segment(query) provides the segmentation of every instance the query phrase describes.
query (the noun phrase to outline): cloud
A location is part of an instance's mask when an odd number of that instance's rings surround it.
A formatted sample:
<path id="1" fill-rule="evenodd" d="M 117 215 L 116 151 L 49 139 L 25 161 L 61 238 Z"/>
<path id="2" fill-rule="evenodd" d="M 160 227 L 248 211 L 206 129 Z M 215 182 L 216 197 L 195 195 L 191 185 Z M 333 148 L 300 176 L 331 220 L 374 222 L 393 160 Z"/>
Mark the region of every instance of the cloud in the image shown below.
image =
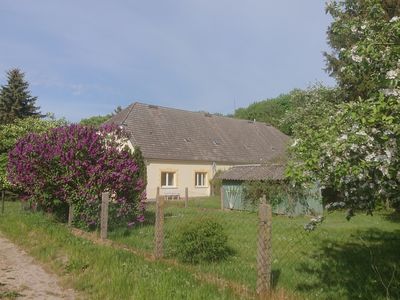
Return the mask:
<path id="1" fill-rule="evenodd" d="M 0 9 L 1 28 L 0 55 L 0 72 L 16 65 L 25 71 L 34 91 L 43 105 L 73 120 L 77 119 L 78 114 L 96 115 L 104 112 L 106 107 L 126 106 L 135 99 L 162 105 L 197 110 L 232 112 L 234 100 L 238 106 L 244 106 L 257 100 L 275 96 L 296 87 L 303 88 L 316 79 L 333 85 L 333 81 L 323 72 L 324 62 L 321 52 L 328 49 L 325 40 L 325 31 L 330 19 L 325 15 L 322 1 L 274 1 L 250 0 L 245 2 L 224 0 L 218 1 L 205 0 L 199 1 L 170 0 L 162 1 L 51 1 L 18 1 L 4 0 Z M 71 110 L 56 104 L 59 98 L 75 107 Z"/>

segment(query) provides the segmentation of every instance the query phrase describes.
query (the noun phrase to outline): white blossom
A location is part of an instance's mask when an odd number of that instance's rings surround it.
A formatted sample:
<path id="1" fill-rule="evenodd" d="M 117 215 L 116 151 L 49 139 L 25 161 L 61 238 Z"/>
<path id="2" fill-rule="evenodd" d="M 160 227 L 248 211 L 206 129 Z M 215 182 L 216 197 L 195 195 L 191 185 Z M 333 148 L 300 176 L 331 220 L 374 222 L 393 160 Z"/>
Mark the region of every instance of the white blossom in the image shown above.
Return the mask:
<path id="1" fill-rule="evenodd" d="M 374 135 L 375 134 L 379 132 L 379 130 L 375 128 L 372 128 L 371 131 Z"/>
<path id="2" fill-rule="evenodd" d="M 373 153 L 371 153 L 369 154 L 365 157 L 365 159 L 368 163 L 369 162 L 373 161 L 375 158 L 375 154 Z"/>
<path id="3" fill-rule="evenodd" d="M 384 135 L 391 135 L 394 133 L 390 130 L 386 130 L 382 133 L 384 133 Z"/>
<path id="4" fill-rule="evenodd" d="M 399 16 L 395 16 L 391 18 L 389 22 L 391 22 L 389 23 L 395 22 L 399 20 L 400 20 L 400 17 Z"/>
<path id="5" fill-rule="evenodd" d="M 292 145 L 290 146 L 294 147 L 299 143 L 300 139 L 295 139 Z"/>
<path id="6" fill-rule="evenodd" d="M 344 134 L 340 136 L 338 140 L 347 140 L 348 139 L 348 135 L 346 134 Z"/>
<path id="7" fill-rule="evenodd" d="M 396 78 L 399 74 L 399 69 L 395 69 L 397 70 L 391 70 L 386 73 L 386 78 L 390 80 L 396 79 Z"/>
<path id="8" fill-rule="evenodd" d="M 380 166 L 379 169 L 382 173 L 384 176 L 388 176 L 389 175 L 388 168 L 385 166 Z"/>
<path id="9" fill-rule="evenodd" d="M 395 88 L 391 89 L 381 89 L 380 91 L 386 96 L 391 96 L 400 97 L 400 89 L 396 89 Z"/>
<path id="10" fill-rule="evenodd" d="M 359 129 L 359 125 L 357 124 L 353 124 L 351 128 L 352 131 L 355 131 Z"/>
<path id="11" fill-rule="evenodd" d="M 389 149 L 385 149 L 385 153 L 389 161 L 390 161 L 393 155 L 393 151 L 392 151 Z"/>
<path id="12" fill-rule="evenodd" d="M 352 60 L 358 63 L 362 62 L 362 57 L 358 55 L 352 54 L 351 57 Z"/>
<path id="13" fill-rule="evenodd" d="M 366 136 L 367 136 L 366 132 L 361 130 L 361 131 L 356 132 L 357 135 Z"/>

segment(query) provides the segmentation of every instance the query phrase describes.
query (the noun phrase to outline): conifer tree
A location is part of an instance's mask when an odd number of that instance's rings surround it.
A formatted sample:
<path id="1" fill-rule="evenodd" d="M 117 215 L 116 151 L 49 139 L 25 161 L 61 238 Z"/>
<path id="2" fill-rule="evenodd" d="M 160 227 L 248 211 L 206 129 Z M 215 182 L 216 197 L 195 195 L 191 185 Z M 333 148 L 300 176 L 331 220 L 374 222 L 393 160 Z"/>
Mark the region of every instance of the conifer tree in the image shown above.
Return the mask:
<path id="1" fill-rule="evenodd" d="M 32 116 L 38 116 L 39 114 L 38 108 L 35 104 L 37 97 L 32 97 L 29 90 L 29 83 L 24 80 L 24 74 L 21 70 L 17 69 L 12 69 L 7 72 L 7 84 L 1 87 L 0 92 L 0 124 L 5 124 L 12 123 L 14 120 Z"/>

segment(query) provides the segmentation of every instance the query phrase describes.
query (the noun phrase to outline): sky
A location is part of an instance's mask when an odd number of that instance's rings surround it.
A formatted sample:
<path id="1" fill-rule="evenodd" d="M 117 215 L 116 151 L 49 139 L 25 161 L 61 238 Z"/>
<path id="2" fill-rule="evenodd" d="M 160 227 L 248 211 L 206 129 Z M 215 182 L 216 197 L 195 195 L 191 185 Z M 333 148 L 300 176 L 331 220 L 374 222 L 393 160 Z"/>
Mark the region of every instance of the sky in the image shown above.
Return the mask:
<path id="1" fill-rule="evenodd" d="M 6 84 L 6 71 L 12 68 L 19 68 L 25 73 L 32 95 L 39 97 L 37 102 L 43 113 L 50 112 L 75 123 L 83 118 L 111 113 L 117 106 L 125 107 L 136 101 L 151 104 L 189 110 L 228 114 L 233 112 L 235 108 L 245 107 L 254 102 L 275 97 L 296 88 L 306 88 L 316 82 L 332 86 L 334 82 L 324 70 L 325 64 L 323 52 L 329 50 L 326 40 L 326 31 L 331 19 L 325 13 L 323 0 L 310 0 L 304 1 L 240 0 L 118 0 L 112 1 L 94 0 L 17 0 L 0 0 L 0 84 Z"/>

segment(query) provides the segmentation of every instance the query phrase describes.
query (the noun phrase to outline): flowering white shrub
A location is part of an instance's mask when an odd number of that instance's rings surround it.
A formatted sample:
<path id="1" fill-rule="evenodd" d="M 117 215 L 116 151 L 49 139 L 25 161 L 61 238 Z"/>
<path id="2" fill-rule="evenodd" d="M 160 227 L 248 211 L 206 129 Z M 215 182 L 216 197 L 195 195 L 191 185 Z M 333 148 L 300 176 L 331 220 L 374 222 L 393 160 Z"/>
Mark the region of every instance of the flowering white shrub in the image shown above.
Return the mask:
<path id="1" fill-rule="evenodd" d="M 303 116 L 294 127 L 295 142 L 290 149 L 292 158 L 288 170 L 288 175 L 297 181 L 319 180 L 322 185 L 333 188 L 342 194 L 345 205 L 351 209 L 358 208 L 372 211 L 378 201 L 389 200 L 394 207 L 400 208 L 400 49 L 400 23 L 399 16 L 391 16 L 384 2 L 376 0 L 346 0 L 342 1 L 332 1 L 327 4 L 327 11 L 333 16 L 333 21 L 328 31 L 328 38 L 334 52 L 326 55 L 329 71 L 337 79 L 339 99 L 326 97 L 315 94 L 313 99 L 295 113 Z"/>

